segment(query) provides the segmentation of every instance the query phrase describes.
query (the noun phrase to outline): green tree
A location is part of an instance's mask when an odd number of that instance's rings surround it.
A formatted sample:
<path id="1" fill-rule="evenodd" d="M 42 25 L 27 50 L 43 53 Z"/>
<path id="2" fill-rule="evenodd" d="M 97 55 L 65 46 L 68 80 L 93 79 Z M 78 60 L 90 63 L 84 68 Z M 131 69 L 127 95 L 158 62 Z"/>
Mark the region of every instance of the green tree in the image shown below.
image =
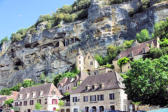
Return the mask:
<path id="1" fill-rule="evenodd" d="M 168 29 L 168 17 L 165 21 L 161 21 L 156 23 L 154 27 L 154 36 L 156 37 L 160 37 L 160 39 L 167 38 L 168 38 L 168 31 L 167 33 Z"/>
<path id="2" fill-rule="evenodd" d="M 1 41 L 0 44 L 4 44 L 2 43 L 9 41 L 8 37 L 4 37 Z"/>
<path id="3" fill-rule="evenodd" d="M 163 53 L 161 49 L 157 48 L 151 48 L 149 52 L 149 57 L 153 59 L 155 58 L 159 58 L 164 55 L 163 54 Z"/>
<path id="4" fill-rule="evenodd" d="M 11 94 L 11 90 L 9 88 L 5 88 L 0 91 L 0 95 L 10 95 Z"/>
<path id="5" fill-rule="evenodd" d="M 105 59 L 109 62 L 107 63 L 112 63 L 112 60 L 116 58 L 116 57 L 119 53 L 120 52 L 120 48 L 112 45 L 110 45 L 109 47 L 108 45 L 107 52 L 107 57 L 106 58 L 108 59 Z"/>
<path id="6" fill-rule="evenodd" d="M 135 40 L 128 40 L 130 41 L 127 40 L 125 41 L 124 41 L 123 45 L 124 49 L 125 47 L 126 49 L 131 47 L 134 41 Z"/>
<path id="7" fill-rule="evenodd" d="M 9 99 L 5 101 L 4 104 L 10 107 L 12 107 L 12 103 L 15 101 L 13 99 Z"/>
<path id="8" fill-rule="evenodd" d="M 33 86 L 34 85 L 34 81 L 30 80 L 24 80 L 23 84 L 22 85 L 24 88 Z"/>
<path id="9" fill-rule="evenodd" d="M 126 74 L 128 76 L 126 77 L 125 77 L 124 81 L 126 88 L 127 89 L 125 89 L 129 99 L 135 102 L 140 102 L 143 104 L 157 105 L 164 106 L 168 104 L 168 94 L 167 90 L 168 84 L 168 66 L 168 55 L 164 56 L 160 57 L 162 58 L 152 60 L 148 59 L 142 60 L 143 59 L 136 60 L 130 64 L 132 69 Z"/>
<path id="10" fill-rule="evenodd" d="M 167 47 L 168 45 L 168 38 L 164 38 L 160 43 L 160 46 L 163 47 Z"/>
<path id="11" fill-rule="evenodd" d="M 65 102 L 63 100 L 59 100 L 59 104 L 58 102 L 59 107 L 60 107 L 64 106 Z"/>
<path id="12" fill-rule="evenodd" d="M 136 34 L 136 35 L 138 42 L 142 43 L 143 42 L 148 41 L 150 38 L 149 33 L 147 29 L 143 29 L 142 31 L 141 29 L 141 32 Z"/>
<path id="13" fill-rule="evenodd" d="M 37 110 L 41 110 L 42 109 L 42 105 L 40 103 L 36 103 L 35 106 L 36 111 Z"/>
<path id="14" fill-rule="evenodd" d="M 48 21 L 52 19 L 51 15 L 47 14 L 48 15 L 41 15 L 38 20 L 37 22 L 39 23 L 44 21 Z"/>
<path id="15" fill-rule="evenodd" d="M 125 64 L 126 64 L 131 60 L 129 58 L 125 57 L 122 58 L 117 61 L 117 64 L 121 67 Z"/>
<path id="16" fill-rule="evenodd" d="M 100 65 L 104 65 L 104 61 L 103 57 L 97 54 L 96 54 L 94 58 L 96 59 L 99 64 Z"/>

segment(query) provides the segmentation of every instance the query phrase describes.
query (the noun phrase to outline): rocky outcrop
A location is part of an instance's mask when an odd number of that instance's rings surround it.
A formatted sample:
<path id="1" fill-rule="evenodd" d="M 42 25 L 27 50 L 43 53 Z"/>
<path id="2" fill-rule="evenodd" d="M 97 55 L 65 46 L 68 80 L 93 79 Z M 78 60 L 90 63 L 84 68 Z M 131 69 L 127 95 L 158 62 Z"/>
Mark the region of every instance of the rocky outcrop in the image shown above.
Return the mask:
<path id="1" fill-rule="evenodd" d="M 25 38 L 21 41 L 12 43 L 7 47 L 3 47 L 7 49 L 0 58 L 0 89 L 4 87 L 10 87 L 21 81 L 26 78 L 31 78 L 38 82 L 39 76 L 42 72 L 49 75 L 52 73 L 58 74 L 70 70 L 72 66 L 75 62 L 75 58 L 78 48 L 80 48 L 85 52 L 89 51 L 93 53 L 106 54 L 106 47 L 111 44 L 119 45 L 125 40 L 134 39 L 137 32 L 138 32 L 142 29 L 147 28 L 152 33 L 155 22 L 165 19 L 168 15 L 168 3 L 166 2 L 154 4 L 150 7 L 144 11 L 140 11 L 141 4 L 140 0 L 133 0 L 133 1 L 121 4 L 109 5 L 105 5 L 101 2 L 96 2 L 93 0 L 89 9 L 88 18 L 82 21 L 78 21 L 71 23 L 66 24 L 62 24 L 62 27 L 55 27 L 47 31 L 45 27 L 47 22 L 40 23 L 37 27 L 37 32 L 34 33 L 30 32 L 27 33 Z"/>

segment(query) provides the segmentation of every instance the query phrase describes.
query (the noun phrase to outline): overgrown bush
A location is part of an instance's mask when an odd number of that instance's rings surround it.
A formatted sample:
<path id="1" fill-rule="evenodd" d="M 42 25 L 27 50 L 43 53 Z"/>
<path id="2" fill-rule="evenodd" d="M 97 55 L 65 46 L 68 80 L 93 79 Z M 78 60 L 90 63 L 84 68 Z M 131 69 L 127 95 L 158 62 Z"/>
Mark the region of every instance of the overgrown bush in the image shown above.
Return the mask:
<path id="1" fill-rule="evenodd" d="M 168 40 L 168 31 L 167 33 L 168 29 L 168 17 L 165 21 L 161 21 L 156 23 L 154 27 L 154 36 L 156 37 L 160 37 L 160 39 L 162 39 L 167 38 Z"/>
<path id="2" fill-rule="evenodd" d="M 117 61 L 117 64 L 121 67 L 125 64 L 126 64 L 131 60 L 129 58 L 125 57 L 122 58 Z"/>
<path id="3" fill-rule="evenodd" d="M 1 41 L 0 44 L 4 44 L 2 43 L 9 41 L 8 37 L 4 37 Z"/>
<path id="4" fill-rule="evenodd" d="M 11 36 L 12 41 L 21 41 L 25 36 L 27 32 L 27 29 L 22 29 L 18 30 L 15 34 L 14 32 Z"/>
<path id="5" fill-rule="evenodd" d="M 138 42 L 142 43 L 143 42 L 150 40 L 150 38 L 149 33 L 147 29 L 143 29 L 142 31 L 141 29 L 141 32 L 136 34 L 136 35 Z"/>

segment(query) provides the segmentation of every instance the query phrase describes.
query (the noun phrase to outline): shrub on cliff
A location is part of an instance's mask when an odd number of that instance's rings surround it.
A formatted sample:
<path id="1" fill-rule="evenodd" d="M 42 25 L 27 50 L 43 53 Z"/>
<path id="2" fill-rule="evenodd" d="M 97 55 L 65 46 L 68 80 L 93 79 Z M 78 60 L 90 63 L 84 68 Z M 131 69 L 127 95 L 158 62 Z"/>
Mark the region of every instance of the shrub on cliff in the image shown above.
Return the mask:
<path id="1" fill-rule="evenodd" d="M 14 32 L 11 36 L 12 41 L 18 41 L 22 40 L 25 36 L 27 32 L 27 29 L 22 29 L 18 30 L 15 34 Z"/>
<path id="2" fill-rule="evenodd" d="M 0 44 L 4 44 L 2 43 L 9 41 L 8 37 L 4 37 L 1 41 Z"/>
<path id="3" fill-rule="evenodd" d="M 141 32 L 136 34 L 136 35 L 138 42 L 142 43 L 143 42 L 150 40 L 150 38 L 149 33 L 147 29 L 143 29 L 142 31 L 141 29 Z"/>

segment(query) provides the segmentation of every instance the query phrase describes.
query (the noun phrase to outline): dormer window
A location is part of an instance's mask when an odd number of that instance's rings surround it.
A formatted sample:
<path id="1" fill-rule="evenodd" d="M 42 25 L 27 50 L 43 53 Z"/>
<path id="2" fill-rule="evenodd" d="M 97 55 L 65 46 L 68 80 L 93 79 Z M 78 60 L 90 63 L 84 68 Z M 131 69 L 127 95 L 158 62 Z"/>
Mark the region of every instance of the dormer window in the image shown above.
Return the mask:
<path id="1" fill-rule="evenodd" d="M 93 91 L 95 88 L 94 84 L 92 87 Z"/>
<path id="2" fill-rule="evenodd" d="M 89 85 L 85 87 L 86 91 L 90 90 L 91 89 L 91 85 L 90 87 Z"/>
<path id="3" fill-rule="evenodd" d="M 43 94 L 43 91 L 40 91 L 40 96 L 44 95 Z"/>
<path id="4" fill-rule="evenodd" d="M 27 100 L 29 98 L 30 94 L 31 93 L 27 93 Z"/>
<path id="5" fill-rule="evenodd" d="M 103 89 L 104 88 L 104 84 L 102 84 L 104 83 L 100 84 L 100 88 Z"/>
<path id="6" fill-rule="evenodd" d="M 22 99 L 23 97 L 22 93 L 21 95 L 20 93 L 19 98 Z"/>
<path id="7" fill-rule="evenodd" d="M 35 98 L 36 94 L 37 93 L 33 92 L 33 98 Z"/>

